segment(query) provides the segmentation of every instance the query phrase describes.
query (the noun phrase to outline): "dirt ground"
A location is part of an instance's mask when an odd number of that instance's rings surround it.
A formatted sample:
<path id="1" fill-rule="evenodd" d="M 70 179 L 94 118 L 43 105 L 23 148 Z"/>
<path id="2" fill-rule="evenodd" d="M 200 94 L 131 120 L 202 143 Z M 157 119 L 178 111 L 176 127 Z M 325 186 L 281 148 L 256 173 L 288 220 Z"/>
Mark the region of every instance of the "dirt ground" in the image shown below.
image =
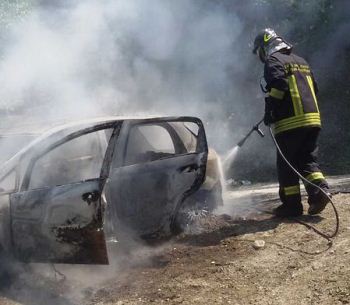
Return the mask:
<path id="1" fill-rule="evenodd" d="M 158 304 L 279 304 L 283 305 L 302 304 L 350 304 L 350 194 L 336 192 L 348 190 L 348 184 L 338 183 L 334 190 L 333 198 L 340 215 L 340 226 L 339 233 L 332 246 L 323 238 L 301 224 L 291 220 L 282 221 L 262 211 L 268 211 L 277 204 L 275 189 L 264 186 L 258 188 L 264 192 L 253 193 L 257 186 L 251 186 L 244 190 L 233 190 L 230 200 L 231 215 L 220 213 L 202 218 L 196 222 L 196 226 L 190 228 L 183 234 L 164 244 L 148 246 L 139 246 L 138 250 L 131 250 L 118 253 L 116 261 L 109 267 L 81 270 L 77 271 L 74 266 L 64 268 L 56 266 L 62 274 L 39 270 L 32 266 L 23 268 L 20 275 L 6 288 L 1 289 L 0 305 L 69 304 L 105 305 Z M 299 218 L 325 232 L 332 233 L 335 226 L 334 213 L 330 205 L 320 216 L 303 216 Z M 254 210 L 246 208 L 245 213 L 235 207 L 236 201 L 244 200 L 243 196 L 234 197 L 239 192 L 246 194 L 245 200 L 250 197 L 250 206 L 254 205 Z M 258 239 L 266 242 L 262 248 L 254 249 L 254 244 Z"/>

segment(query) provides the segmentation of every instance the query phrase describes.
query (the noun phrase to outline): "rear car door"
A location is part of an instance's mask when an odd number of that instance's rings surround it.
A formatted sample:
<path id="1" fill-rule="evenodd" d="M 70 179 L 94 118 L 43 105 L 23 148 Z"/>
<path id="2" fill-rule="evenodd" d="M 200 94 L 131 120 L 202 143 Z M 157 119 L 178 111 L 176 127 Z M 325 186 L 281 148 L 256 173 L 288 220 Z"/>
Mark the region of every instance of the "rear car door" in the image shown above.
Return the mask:
<path id="1" fill-rule="evenodd" d="M 40 262 L 70 263 L 93 264 L 108 264 L 108 260 L 103 225 L 103 213 L 104 208 L 101 194 L 106 178 L 102 174 L 109 158 L 105 157 L 112 152 L 114 147 L 108 146 L 119 130 L 115 123 L 90 128 L 72 134 L 50 145 L 42 151 L 35 154 L 26 167 L 25 175 L 19 192 L 10 195 L 10 207 L 12 238 L 15 255 L 23 261 Z"/>
<path id="2" fill-rule="evenodd" d="M 204 181 L 208 149 L 203 124 L 199 119 L 189 117 L 187 118 L 180 118 L 134 121 L 127 121 L 124 125 L 119 138 L 118 149 L 112 161 L 110 173 L 106 188 L 107 201 L 111 203 L 111 211 L 114 215 L 115 225 L 121 225 L 139 236 L 147 238 L 160 237 L 171 233 L 171 225 L 177 211 L 186 198 L 198 189 Z"/>

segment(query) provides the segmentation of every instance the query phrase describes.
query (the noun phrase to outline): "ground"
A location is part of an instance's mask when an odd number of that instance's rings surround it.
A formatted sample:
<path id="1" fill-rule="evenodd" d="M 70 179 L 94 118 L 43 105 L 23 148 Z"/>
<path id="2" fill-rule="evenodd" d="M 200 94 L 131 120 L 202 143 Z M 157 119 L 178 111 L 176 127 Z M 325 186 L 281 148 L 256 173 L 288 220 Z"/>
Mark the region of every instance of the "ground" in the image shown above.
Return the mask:
<path id="1" fill-rule="evenodd" d="M 138 245 L 121 251 L 116 245 L 109 250 L 114 253 L 111 265 L 106 267 L 72 266 L 55 265 L 58 272 L 46 265 L 16 266 L 17 275 L 8 280 L 8 285 L 1 290 L 0 305 L 77 304 L 97 305 L 166 304 L 279 304 L 283 305 L 302 304 L 350 304 L 350 209 L 350 195 L 346 193 L 350 180 L 336 178 L 330 181 L 334 188 L 334 201 L 340 215 L 340 226 L 339 233 L 331 245 L 323 238 L 301 224 L 291 220 L 282 221 L 265 212 L 277 204 L 275 186 L 257 185 L 246 186 L 229 192 L 227 198 L 228 204 L 216 214 L 201 218 L 183 234 L 168 242 L 155 245 Z M 320 216 L 304 216 L 299 218 L 325 232 L 332 233 L 335 227 L 334 212 L 330 205 Z M 262 248 L 254 249 L 254 244 L 258 239 L 265 242 Z"/>

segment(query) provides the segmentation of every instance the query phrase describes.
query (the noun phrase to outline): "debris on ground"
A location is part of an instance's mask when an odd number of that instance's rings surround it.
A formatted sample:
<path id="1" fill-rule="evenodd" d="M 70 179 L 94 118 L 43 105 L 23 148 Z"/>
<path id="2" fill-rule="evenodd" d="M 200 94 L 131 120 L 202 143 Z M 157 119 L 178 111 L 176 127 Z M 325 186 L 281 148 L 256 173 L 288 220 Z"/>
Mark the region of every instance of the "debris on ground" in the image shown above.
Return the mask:
<path id="1" fill-rule="evenodd" d="M 158 246 L 147 246 L 138 250 L 138 254 L 130 252 L 116 258 L 120 264 L 110 277 L 80 291 L 77 283 L 66 282 L 49 285 L 53 281 L 37 280 L 20 287 L 18 283 L 0 294 L 0 305 L 25 305 L 29 304 L 44 305 L 46 296 L 55 297 L 51 303 L 57 305 L 75 305 L 79 304 L 94 305 L 115 305 L 162 304 L 177 305 L 214 304 L 301 305 L 316 304 L 325 305 L 350 304 L 350 257 L 348 253 L 350 246 L 350 231 L 346 222 L 350 217 L 350 194 L 336 194 L 333 198 L 338 209 L 341 223 L 339 234 L 335 240 L 333 246 L 329 249 L 327 241 L 298 223 L 288 220 L 282 220 L 267 214 L 250 215 L 247 219 L 233 218 L 228 215 L 210 215 L 201 221 L 201 232 L 194 234 L 183 234 L 169 242 Z M 327 207 L 320 216 L 303 216 L 303 220 L 312 224 L 324 232 L 332 232 L 334 225 L 334 216 L 331 207 Z M 72 266 L 82 274 L 81 279 L 82 283 L 99 273 L 98 269 L 82 271 L 82 267 Z M 35 300 L 25 300 L 33 291 L 31 287 L 35 287 Z M 131 265 L 132 257 L 144 258 Z M 263 251 L 255 250 L 254 244 L 262 246 Z M 78 293 L 84 297 L 76 302 Z M 21 282 L 30 277 L 22 275 Z M 305 209 L 308 204 L 304 201 Z"/>
<path id="2" fill-rule="evenodd" d="M 263 240 L 255 240 L 253 244 L 253 248 L 257 250 L 261 249 L 265 247 L 265 241 Z"/>

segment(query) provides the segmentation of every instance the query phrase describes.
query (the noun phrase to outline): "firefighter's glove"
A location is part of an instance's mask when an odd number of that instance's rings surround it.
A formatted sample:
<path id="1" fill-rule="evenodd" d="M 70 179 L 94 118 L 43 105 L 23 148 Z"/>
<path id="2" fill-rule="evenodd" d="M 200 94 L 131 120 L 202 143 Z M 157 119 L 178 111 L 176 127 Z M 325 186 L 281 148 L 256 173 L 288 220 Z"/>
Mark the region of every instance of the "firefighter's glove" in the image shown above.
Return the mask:
<path id="1" fill-rule="evenodd" d="M 275 120 L 272 107 L 272 101 L 270 97 L 266 97 L 265 100 L 265 109 L 264 120 L 263 120 L 265 125 L 268 126 L 273 123 L 275 122 Z"/>

